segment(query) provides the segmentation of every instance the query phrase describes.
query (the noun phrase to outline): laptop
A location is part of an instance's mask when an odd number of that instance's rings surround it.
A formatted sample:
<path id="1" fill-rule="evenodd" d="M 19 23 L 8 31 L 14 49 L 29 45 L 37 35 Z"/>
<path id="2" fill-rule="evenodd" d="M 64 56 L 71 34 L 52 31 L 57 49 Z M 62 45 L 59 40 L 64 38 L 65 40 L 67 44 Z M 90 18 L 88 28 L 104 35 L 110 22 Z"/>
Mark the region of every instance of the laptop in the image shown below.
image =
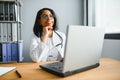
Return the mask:
<path id="1" fill-rule="evenodd" d="M 56 75 L 59 76 L 63 77 L 74 74 L 80 72 L 95 68 L 96 67 L 100 65 L 99 62 L 99 61 L 101 57 L 101 53 L 103 44 L 104 36 L 104 30 L 103 28 L 88 26 L 73 25 L 69 25 L 68 27 L 67 25 L 66 37 L 66 41 L 64 54 L 64 58 L 63 62 L 55 62 L 47 64 L 40 65 L 41 68 L 46 71 Z"/>

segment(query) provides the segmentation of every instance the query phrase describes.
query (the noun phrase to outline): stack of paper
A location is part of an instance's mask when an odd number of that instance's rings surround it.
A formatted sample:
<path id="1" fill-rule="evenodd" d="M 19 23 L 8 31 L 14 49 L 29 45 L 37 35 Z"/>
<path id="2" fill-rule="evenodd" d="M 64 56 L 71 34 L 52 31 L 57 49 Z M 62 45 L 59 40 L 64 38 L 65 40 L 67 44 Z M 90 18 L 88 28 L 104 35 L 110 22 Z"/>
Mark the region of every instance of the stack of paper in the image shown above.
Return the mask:
<path id="1" fill-rule="evenodd" d="M 0 67 L 0 76 L 1 76 L 6 73 L 16 68 L 17 67 Z"/>

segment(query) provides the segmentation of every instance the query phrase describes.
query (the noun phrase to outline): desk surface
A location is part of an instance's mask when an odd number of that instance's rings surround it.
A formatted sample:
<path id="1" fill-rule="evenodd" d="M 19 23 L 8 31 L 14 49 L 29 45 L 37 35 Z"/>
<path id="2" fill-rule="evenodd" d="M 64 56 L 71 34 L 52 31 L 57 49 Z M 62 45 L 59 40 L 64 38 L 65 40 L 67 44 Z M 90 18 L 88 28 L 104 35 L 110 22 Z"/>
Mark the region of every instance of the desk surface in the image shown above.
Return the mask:
<path id="1" fill-rule="evenodd" d="M 96 68 L 86 71 L 82 72 L 69 76 L 63 78 L 61 77 L 56 76 L 45 71 L 40 68 L 39 67 L 40 64 L 44 64 L 47 62 L 32 63 L 34 62 L 22 63 L 10 63 L 0 64 L 0 66 L 15 66 L 16 68 L 16 69 L 11 71 L 0 77 L 0 80 L 120 80 L 120 61 L 114 60 L 115 59 L 106 58 L 102 58 L 100 61 L 100 66 Z M 22 77 L 23 78 L 18 78 L 17 74 L 14 72 L 17 70 L 21 73 Z"/>

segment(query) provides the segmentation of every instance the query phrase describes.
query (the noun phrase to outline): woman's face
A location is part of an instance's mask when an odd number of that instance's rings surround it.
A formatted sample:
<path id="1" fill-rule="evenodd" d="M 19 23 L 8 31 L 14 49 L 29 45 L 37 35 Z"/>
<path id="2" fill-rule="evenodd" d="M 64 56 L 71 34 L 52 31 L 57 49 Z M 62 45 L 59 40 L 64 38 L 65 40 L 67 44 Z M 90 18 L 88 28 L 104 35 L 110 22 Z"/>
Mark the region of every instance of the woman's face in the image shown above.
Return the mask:
<path id="1" fill-rule="evenodd" d="M 50 11 L 48 10 L 44 10 L 40 17 L 40 24 L 44 27 L 50 26 L 51 28 L 54 24 L 54 17 Z"/>

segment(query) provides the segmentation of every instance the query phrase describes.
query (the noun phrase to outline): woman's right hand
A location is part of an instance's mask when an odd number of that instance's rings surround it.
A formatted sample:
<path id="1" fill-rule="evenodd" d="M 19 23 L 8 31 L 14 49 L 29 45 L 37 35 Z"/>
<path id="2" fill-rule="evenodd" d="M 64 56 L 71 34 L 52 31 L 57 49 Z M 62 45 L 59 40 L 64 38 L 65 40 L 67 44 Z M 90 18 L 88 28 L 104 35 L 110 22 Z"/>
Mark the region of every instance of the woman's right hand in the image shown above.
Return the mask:
<path id="1" fill-rule="evenodd" d="M 47 27 L 43 27 L 43 34 L 41 38 L 42 43 L 44 43 L 45 44 L 47 39 L 52 31 L 52 27 L 50 26 L 45 26 Z"/>
<path id="2" fill-rule="evenodd" d="M 44 37 L 46 34 L 47 38 L 49 34 L 52 30 L 52 27 L 50 26 L 45 26 L 47 27 L 43 27 L 43 31 Z"/>

